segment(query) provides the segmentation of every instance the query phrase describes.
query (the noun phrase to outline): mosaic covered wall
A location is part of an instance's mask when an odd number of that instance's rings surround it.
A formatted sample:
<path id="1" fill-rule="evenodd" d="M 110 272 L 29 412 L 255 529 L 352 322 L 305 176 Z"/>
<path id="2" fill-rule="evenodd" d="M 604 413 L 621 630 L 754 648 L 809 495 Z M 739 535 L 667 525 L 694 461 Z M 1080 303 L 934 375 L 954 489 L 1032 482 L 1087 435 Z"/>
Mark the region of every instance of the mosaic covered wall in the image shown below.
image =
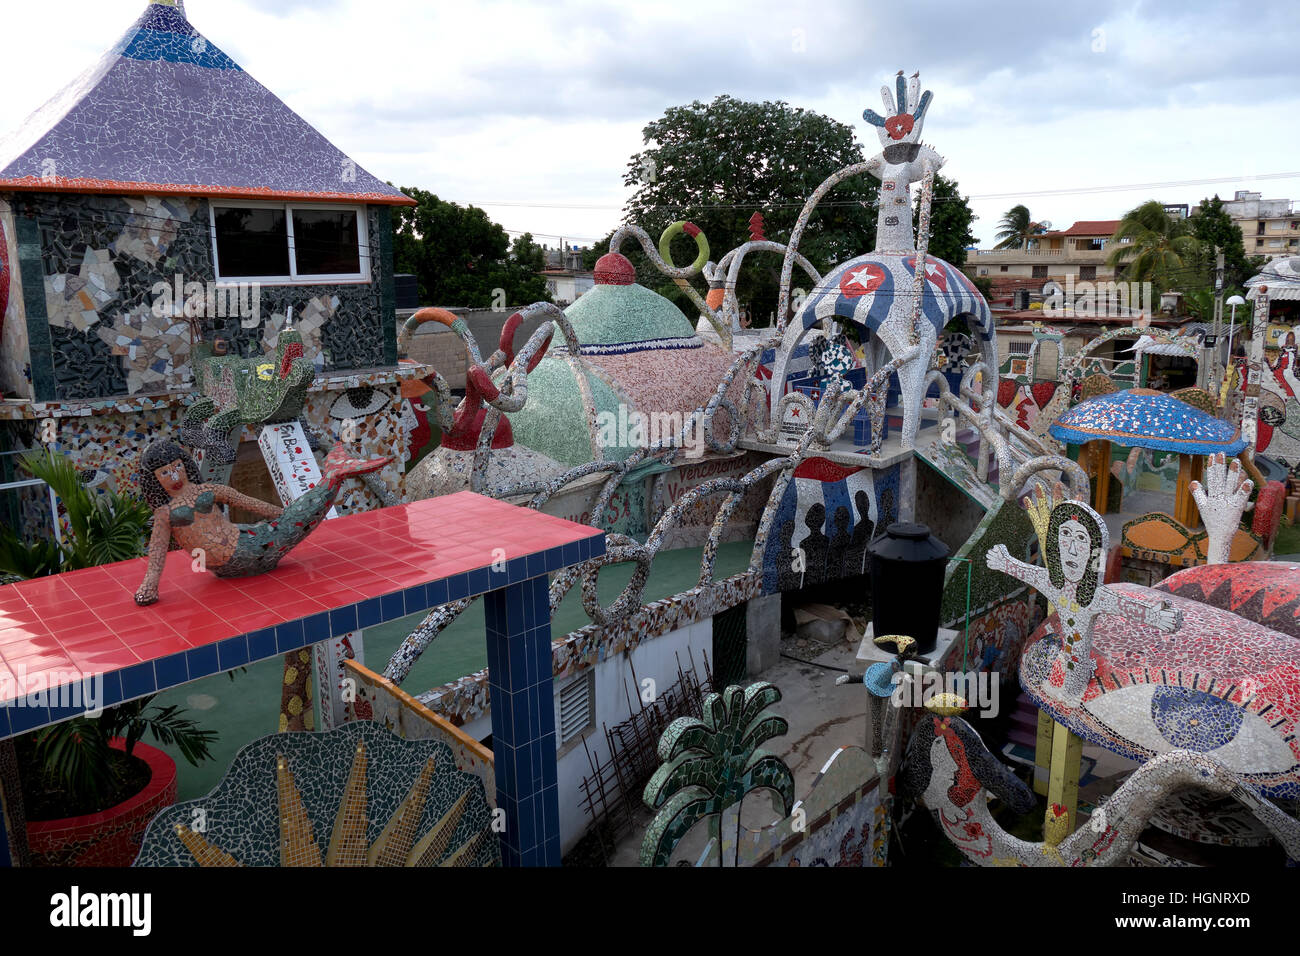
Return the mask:
<path id="1" fill-rule="evenodd" d="M 54 403 L 18 406 L 8 413 L 13 420 L 0 422 L 0 426 L 8 429 L 16 446 L 29 447 L 43 429 L 43 421 L 53 419 L 51 448 L 70 455 L 82 470 L 96 473 L 105 486 L 127 491 L 136 491 L 135 472 L 140 451 L 157 436 L 175 437 L 191 395 L 185 394 L 66 404 Z M 422 367 L 409 367 L 398 372 L 382 371 L 318 380 L 307 395 L 302 418 L 325 438 L 337 439 L 343 419 L 357 421 L 356 437 L 364 454 L 371 457 L 392 455 L 396 461 L 377 473 L 393 493 L 401 494 L 401 465 L 411 432 L 403 417 L 398 378 L 417 375 Z M 347 482 L 334 505 L 341 514 L 381 507 L 382 501 L 360 482 Z M 255 442 L 254 430 L 246 428 L 242 438 Z M 362 407 L 370 414 L 354 415 Z M 36 512 L 44 506 L 37 500 Z"/>
<path id="2" fill-rule="evenodd" d="M 21 277 L 18 267 L 18 246 L 11 206 L 4 199 L 0 199 L 0 395 L 31 398 L 31 386 L 26 358 L 28 350 L 26 315 L 23 304 Z"/>
<path id="3" fill-rule="evenodd" d="M 948 663 L 960 668 L 964 657 L 967 670 L 989 670 L 1004 674 L 1014 674 L 1022 650 L 1030 634 L 1032 614 L 1029 589 L 1017 580 L 988 568 L 984 555 L 999 543 L 1005 545 L 1012 556 L 1033 563 L 1037 557 L 1037 540 L 1032 524 L 1018 501 L 999 501 L 989 511 L 971 536 L 950 561 L 946 577 L 940 614 L 941 626 L 969 634 L 969 642 L 963 638 L 954 642 Z M 968 599 L 970 628 L 967 632 Z"/>
<path id="4" fill-rule="evenodd" d="M 794 826 L 794 816 L 775 826 L 747 834 L 740 848 L 741 859 L 746 865 L 801 867 L 878 867 L 887 865 L 892 803 L 892 796 L 883 793 L 871 759 L 860 747 L 838 749 L 822 768 L 806 797 L 795 806 L 802 811 L 802 826 Z"/>
<path id="5" fill-rule="evenodd" d="M 763 593 L 794 590 L 867 572 L 867 547 L 875 528 L 898 520 L 900 471 L 898 465 L 877 471 L 868 468 L 842 466 L 823 458 L 810 458 L 797 466 L 774 514 L 763 558 Z"/>
<path id="6" fill-rule="evenodd" d="M 589 624 L 552 643 L 552 671 L 556 677 L 572 675 L 593 664 L 630 651 L 644 641 L 667 634 L 745 602 L 760 594 L 761 574 L 748 570 L 709 586 L 690 588 L 668 598 L 646 604 L 613 626 Z M 484 669 L 419 695 L 419 700 L 457 727 L 489 713 L 488 670 Z"/>
<path id="7" fill-rule="evenodd" d="M 1282 462 L 1290 467 L 1294 473 L 1300 466 L 1300 377 L 1300 367 L 1297 363 L 1297 346 L 1289 344 L 1278 350 L 1271 361 L 1266 357 L 1259 385 L 1259 412 L 1256 451 Z M 1246 380 L 1242 375 L 1237 386 L 1243 398 L 1247 393 Z"/>
<path id="8" fill-rule="evenodd" d="M 492 752 L 477 741 L 463 733 L 388 680 L 353 660 L 346 660 L 343 666 L 355 684 L 355 699 L 349 706 L 349 719 L 372 721 L 403 738 L 439 740 L 451 749 L 457 769 L 473 774 L 482 780 L 488 802 L 495 806 L 495 777 Z"/>
<path id="9" fill-rule="evenodd" d="M 192 334 L 186 319 L 153 314 L 176 297 L 158 292 L 157 283 L 208 283 L 215 280 L 207 199 L 188 197 L 92 196 L 32 193 L 12 197 L 19 239 L 29 270 L 38 258 L 43 269 L 43 301 L 32 302 L 33 281 L 25 276 L 28 324 L 47 323 L 50 345 L 45 349 L 33 334 L 30 359 L 37 400 L 92 398 L 149 394 L 186 388 L 191 381 L 190 354 Z M 388 210 L 368 206 L 368 234 L 372 281 L 359 283 L 263 286 L 245 291 L 240 306 L 218 310 L 243 313 L 248 329 L 238 315 L 200 317 L 204 335 L 221 334 L 242 355 L 255 356 L 272 347 L 291 307 L 293 324 L 304 336 L 307 354 L 322 373 L 378 367 L 395 361 L 395 329 L 386 312 L 382 289 L 392 264 L 386 261 Z M 7 363 L 19 361 L 6 347 Z"/>
<path id="10" fill-rule="evenodd" d="M 499 842 L 491 828 L 492 812 L 479 777 L 458 769 L 449 748 L 440 741 L 399 738 L 371 721 L 355 721 L 327 733 L 281 733 L 257 739 L 241 750 L 216 788 L 206 797 L 173 805 L 156 815 L 144 837 L 136 866 L 247 865 L 251 866 L 438 865 L 499 865 Z"/>

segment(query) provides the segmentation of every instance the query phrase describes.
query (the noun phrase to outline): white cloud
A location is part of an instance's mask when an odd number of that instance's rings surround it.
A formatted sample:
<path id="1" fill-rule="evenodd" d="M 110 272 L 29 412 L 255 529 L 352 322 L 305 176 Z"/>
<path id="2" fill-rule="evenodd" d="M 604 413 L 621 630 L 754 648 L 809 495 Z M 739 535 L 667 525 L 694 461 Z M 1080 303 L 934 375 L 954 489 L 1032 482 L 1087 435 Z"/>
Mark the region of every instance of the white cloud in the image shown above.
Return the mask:
<path id="1" fill-rule="evenodd" d="M 640 128 L 668 107 L 726 92 L 745 99 L 782 99 L 852 124 L 872 152 L 877 139 L 861 120 L 863 107 L 879 108 L 879 89 L 900 68 L 918 70 L 935 96 L 925 138 L 944 154 L 964 193 L 977 195 L 1227 176 L 1240 177 L 1222 185 L 1024 198 L 1034 215 L 1065 226 L 1075 219 L 1112 219 L 1150 195 L 1177 203 L 1252 186 L 1245 175 L 1300 169 L 1300 100 L 1293 54 L 1300 37 L 1289 3 L 1125 2 L 1109 0 L 1069 7 L 1035 2 L 952 5 L 924 0 L 905 5 L 861 0 L 815 3 L 744 2 L 624 5 L 570 0 L 541 5 L 518 2 L 430 3 L 419 0 L 260 0 L 187 0 L 189 19 L 211 40 L 376 176 L 463 202 L 538 203 L 484 208 L 507 228 L 581 239 L 601 237 L 620 220 L 617 209 L 553 208 L 562 205 L 619 207 L 630 191 L 621 183 L 628 156 L 640 148 Z M 109 47 L 144 7 L 140 0 L 63 0 L 57 36 L 43 7 L 27 3 L 6 10 L 7 35 L 41 40 L 8 44 L 0 65 L 0 131 L 8 131 Z M 1001 214 L 1016 199 L 976 200 L 977 234 L 987 243 Z M 1257 184 L 1268 195 L 1300 197 L 1300 178 Z"/>

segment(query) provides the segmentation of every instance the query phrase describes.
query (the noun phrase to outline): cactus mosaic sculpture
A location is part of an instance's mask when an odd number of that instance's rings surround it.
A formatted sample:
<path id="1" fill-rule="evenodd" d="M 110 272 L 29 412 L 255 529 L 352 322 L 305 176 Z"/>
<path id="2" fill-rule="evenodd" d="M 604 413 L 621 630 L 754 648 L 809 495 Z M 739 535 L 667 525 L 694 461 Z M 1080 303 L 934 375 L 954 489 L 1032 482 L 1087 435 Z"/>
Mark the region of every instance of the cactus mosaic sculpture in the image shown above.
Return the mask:
<path id="1" fill-rule="evenodd" d="M 666 866 L 678 842 L 699 822 L 742 802 L 751 790 L 771 789 L 782 803 L 782 815 L 789 815 L 794 802 L 794 779 L 787 765 L 757 746 L 765 740 L 785 734 L 789 726 L 784 719 L 765 710 L 782 698 L 779 689 L 764 681 L 746 687 L 730 686 L 721 694 L 711 693 L 705 698 L 703 720 L 685 716 L 672 722 L 661 737 L 658 750 L 662 763 L 646 786 L 643 799 L 647 806 L 657 810 L 643 841 L 640 857 L 642 866 Z"/>

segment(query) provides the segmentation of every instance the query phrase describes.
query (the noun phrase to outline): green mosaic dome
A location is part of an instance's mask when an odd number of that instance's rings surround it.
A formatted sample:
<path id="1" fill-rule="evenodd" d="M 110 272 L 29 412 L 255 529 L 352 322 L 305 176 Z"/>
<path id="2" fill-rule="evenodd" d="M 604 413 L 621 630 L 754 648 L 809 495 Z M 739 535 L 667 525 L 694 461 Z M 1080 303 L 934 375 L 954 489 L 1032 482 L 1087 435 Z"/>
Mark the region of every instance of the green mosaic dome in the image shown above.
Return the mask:
<path id="1" fill-rule="evenodd" d="M 581 345 L 618 345 L 662 339 L 690 338 L 695 335 L 694 327 L 681 311 L 667 299 L 639 284 L 603 284 L 597 283 L 565 310 Z"/>
<path id="2" fill-rule="evenodd" d="M 547 355 L 528 376 L 528 400 L 523 410 L 509 415 L 516 444 L 535 450 L 567 466 L 583 464 L 595 459 L 587 426 L 581 391 L 567 360 Z M 596 376 L 593 371 L 588 377 L 596 413 L 605 411 L 617 416 L 620 399 L 610 386 Z M 612 460 L 622 460 L 632 453 L 633 447 L 616 446 L 605 448 L 605 458 Z"/>

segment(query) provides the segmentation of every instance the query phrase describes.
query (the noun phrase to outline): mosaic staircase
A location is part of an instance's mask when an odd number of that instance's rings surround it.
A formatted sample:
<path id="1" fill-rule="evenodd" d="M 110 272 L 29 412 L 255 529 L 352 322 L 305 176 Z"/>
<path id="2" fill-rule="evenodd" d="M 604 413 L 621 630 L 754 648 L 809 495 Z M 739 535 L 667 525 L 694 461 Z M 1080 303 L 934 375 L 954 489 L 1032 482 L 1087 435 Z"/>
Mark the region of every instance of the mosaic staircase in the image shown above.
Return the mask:
<path id="1" fill-rule="evenodd" d="M 978 447 L 980 442 L 980 434 L 973 428 L 967 427 L 957 431 L 955 436 L 958 444 L 972 463 L 972 469 L 976 469 Z M 988 483 L 994 487 L 998 487 L 999 464 L 995 455 L 990 454 L 988 469 Z"/>
<path id="2" fill-rule="evenodd" d="M 1011 722 L 1008 734 L 1008 741 L 1021 747 L 1027 748 L 1032 755 L 1036 747 L 1039 710 L 1028 695 L 1021 691 L 1016 698 L 1016 707 L 1011 716 Z"/>

